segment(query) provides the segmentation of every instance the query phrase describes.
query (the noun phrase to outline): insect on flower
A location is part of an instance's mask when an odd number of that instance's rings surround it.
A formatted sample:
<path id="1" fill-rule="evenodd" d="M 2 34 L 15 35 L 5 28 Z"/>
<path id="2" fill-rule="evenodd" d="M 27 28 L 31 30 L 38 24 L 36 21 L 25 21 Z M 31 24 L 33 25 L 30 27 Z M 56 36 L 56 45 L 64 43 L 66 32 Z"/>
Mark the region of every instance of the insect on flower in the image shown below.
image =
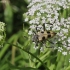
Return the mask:
<path id="1" fill-rule="evenodd" d="M 48 41 L 48 39 L 53 37 L 57 34 L 56 33 L 50 30 L 51 31 L 46 30 L 45 26 L 45 22 L 43 25 L 43 31 L 40 30 L 39 32 L 37 29 L 39 27 L 36 27 L 36 32 L 34 32 L 35 34 L 33 36 L 32 41 L 35 42 L 36 46 L 38 46 L 38 43 L 41 43 L 39 42 L 44 43 L 47 41 Z M 50 42 L 50 41 L 49 40 L 49 42 Z"/>

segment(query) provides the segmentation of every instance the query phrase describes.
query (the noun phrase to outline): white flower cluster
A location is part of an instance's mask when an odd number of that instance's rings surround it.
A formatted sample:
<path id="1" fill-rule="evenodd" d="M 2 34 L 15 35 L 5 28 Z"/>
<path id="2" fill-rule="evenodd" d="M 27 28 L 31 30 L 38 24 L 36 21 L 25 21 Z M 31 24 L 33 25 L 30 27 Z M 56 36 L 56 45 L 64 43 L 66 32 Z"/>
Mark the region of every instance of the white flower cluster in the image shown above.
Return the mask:
<path id="1" fill-rule="evenodd" d="M 5 23 L 1 22 L 0 23 L 0 47 L 4 45 L 3 44 L 5 39 Z"/>
<path id="2" fill-rule="evenodd" d="M 70 0 L 32 0 L 28 6 L 29 10 L 28 8 L 28 12 L 27 12 L 23 15 L 26 15 L 25 21 L 28 22 L 29 22 L 31 31 L 30 30 L 29 32 L 30 36 L 33 32 L 32 31 L 35 30 L 36 26 L 38 27 L 42 27 L 42 25 L 44 22 L 46 26 L 46 30 L 51 30 L 57 33 L 58 39 L 57 41 L 56 39 L 56 43 L 61 42 L 61 45 L 58 47 L 62 46 L 62 47 L 67 49 L 67 51 L 69 46 L 70 48 L 70 17 L 64 14 L 68 14 L 66 12 L 67 8 L 68 10 L 70 6 Z M 49 24 L 48 24 L 46 23 L 51 23 Z M 53 25 L 49 25 L 51 24 L 52 24 Z M 60 49 L 59 51 L 61 51 Z M 65 18 L 66 17 L 68 18 Z M 65 53 L 65 50 L 64 51 Z"/>
<path id="3" fill-rule="evenodd" d="M 5 28 L 5 23 L 1 22 L 0 23 L 0 32 L 4 32 Z"/>

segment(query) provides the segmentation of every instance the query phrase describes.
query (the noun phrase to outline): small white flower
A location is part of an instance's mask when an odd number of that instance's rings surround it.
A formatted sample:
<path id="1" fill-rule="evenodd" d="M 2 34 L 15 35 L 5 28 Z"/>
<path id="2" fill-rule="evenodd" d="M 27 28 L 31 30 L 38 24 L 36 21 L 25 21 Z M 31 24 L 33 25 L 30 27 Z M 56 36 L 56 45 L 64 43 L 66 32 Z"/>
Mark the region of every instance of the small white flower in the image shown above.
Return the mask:
<path id="1" fill-rule="evenodd" d="M 70 26 L 70 25 L 66 25 L 66 26 L 69 30 Z"/>
<path id="2" fill-rule="evenodd" d="M 28 18 L 25 18 L 25 22 L 29 21 L 28 20 Z"/>
<path id="3" fill-rule="evenodd" d="M 5 29 L 5 23 L 1 22 L 0 23 L 0 31 L 4 31 Z"/>
<path id="4" fill-rule="evenodd" d="M 41 13 L 37 13 L 37 16 L 41 16 Z"/>
<path id="5" fill-rule="evenodd" d="M 30 29 L 34 30 L 35 29 L 35 25 L 31 25 L 30 28 Z"/>
<path id="6" fill-rule="evenodd" d="M 66 45 L 66 41 L 63 41 L 62 44 Z M 63 35 L 63 37 L 64 37 L 64 36 Z M 66 39 L 66 36 L 65 37 Z"/>
<path id="7" fill-rule="evenodd" d="M 47 8 L 51 8 L 51 7 L 50 3 L 48 6 L 47 4 Z"/>
<path id="8" fill-rule="evenodd" d="M 58 7 L 57 6 L 57 10 L 60 10 L 62 8 Z"/>
<path id="9" fill-rule="evenodd" d="M 70 43 L 70 37 L 68 37 L 68 43 Z"/>
<path id="10" fill-rule="evenodd" d="M 63 55 L 67 55 L 67 52 L 63 51 L 65 52 L 62 52 Z"/>
<path id="11" fill-rule="evenodd" d="M 70 48 L 70 43 L 68 45 Z"/>
<path id="12" fill-rule="evenodd" d="M 44 20 L 47 18 L 43 17 L 41 18 Z"/>
<path id="13" fill-rule="evenodd" d="M 70 58 L 69 61 L 70 63 Z"/>
<path id="14" fill-rule="evenodd" d="M 64 36 L 60 39 L 64 40 L 66 37 L 67 36 Z"/>
<path id="15" fill-rule="evenodd" d="M 62 30 L 64 33 L 68 33 L 68 29 L 64 29 L 66 28 L 62 29 Z"/>
<path id="16" fill-rule="evenodd" d="M 58 51 L 61 52 L 62 52 L 63 48 L 62 50 L 62 47 L 58 47 Z"/>
<path id="17" fill-rule="evenodd" d="M 58 26 L 56 30 L 60 30 L 60 26 L 59 28 Z"/>
<path id="18" fill-rule="evenodd" d="M 62 46 L 65 48 L 67 48 L 67 46 L 65 45 Z"/>
<path id="19" fill-rule="evenodd" d="M 44 47 L 41 47 L 40 50 L 42 53 L 44 51 Z"/>
<path id="20" fill-rule="evenodd" d="M 50 18 L 51 16 L 51 14 L 49 14 L 46 16 Z"/>
<path id="21" fill-rule="evenodd" d="M 39 11 L 42 13 L 44 13 L 44 10 L 42 9 Z"/>
<path id="22" fill-rule="evenodd" d="M 35 23 L 35 22 L 34 18 L 33 20 L 30 20 L 29 22 L 30 24 Z"/>
<path id="23" fill-rule="evenodd" d="M 68 44 L 67 50 L 70 50 L 70 44 Z M 70 52 L 69 53 L 70 55 Z"/>
<path id="24" fill-rule="evenodd" d="M 64 18 L 61 18 L 61 22 L 64 22 Z"/>
<path id="25" fill-rule="evenodd" d="M 29 31 L 28 34 L 31 35 L 32 35 L 32 31 Z"/>
<path id="26" fill-rule="evenodd" d="M 0 35 L 0 41 L 4 38 L 2 37 L 4 36 Z"/>
<path id="27" fill-rule="evenodd" d="M 37 46 L 32 47 L 36 50 L 37 48 L 38 50 L 38 46 Z"/>
<path id="28" fill-rule="evenodd" d="M 46 23 L 46 20 L 44 19 L 40 22 L 45 23 Z"/>

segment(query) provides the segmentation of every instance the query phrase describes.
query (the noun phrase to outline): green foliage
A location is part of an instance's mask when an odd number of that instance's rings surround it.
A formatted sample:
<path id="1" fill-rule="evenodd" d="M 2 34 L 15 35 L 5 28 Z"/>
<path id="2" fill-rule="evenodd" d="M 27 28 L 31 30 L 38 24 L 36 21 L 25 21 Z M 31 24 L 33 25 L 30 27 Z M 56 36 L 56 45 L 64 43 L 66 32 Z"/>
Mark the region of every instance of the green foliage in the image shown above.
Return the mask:
<path id="1" fill-rule="evenodd" d="M 7 27 L 7 32 L 10 33 L 12 32 L 13 24 L 12 26 L 13 20 L 13 10 L 10 4 L 9 3 L 5 3 L 5 4 L 4 17 L 6 24 L 7 22 L 7 25 L 6 29 Z"/>

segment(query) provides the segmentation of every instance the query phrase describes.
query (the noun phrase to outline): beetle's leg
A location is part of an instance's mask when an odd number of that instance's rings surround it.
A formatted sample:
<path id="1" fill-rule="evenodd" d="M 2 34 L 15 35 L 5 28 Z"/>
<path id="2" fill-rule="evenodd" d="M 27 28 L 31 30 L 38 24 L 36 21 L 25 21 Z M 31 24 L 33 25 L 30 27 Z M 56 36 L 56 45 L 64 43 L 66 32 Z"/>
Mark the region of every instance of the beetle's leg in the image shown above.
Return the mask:
<path id="1" fill-rule="evenodd" d="M 45 27 L 45 23 L 43 23 L 43 27 L 44 31 L 46 30 Z"/>

